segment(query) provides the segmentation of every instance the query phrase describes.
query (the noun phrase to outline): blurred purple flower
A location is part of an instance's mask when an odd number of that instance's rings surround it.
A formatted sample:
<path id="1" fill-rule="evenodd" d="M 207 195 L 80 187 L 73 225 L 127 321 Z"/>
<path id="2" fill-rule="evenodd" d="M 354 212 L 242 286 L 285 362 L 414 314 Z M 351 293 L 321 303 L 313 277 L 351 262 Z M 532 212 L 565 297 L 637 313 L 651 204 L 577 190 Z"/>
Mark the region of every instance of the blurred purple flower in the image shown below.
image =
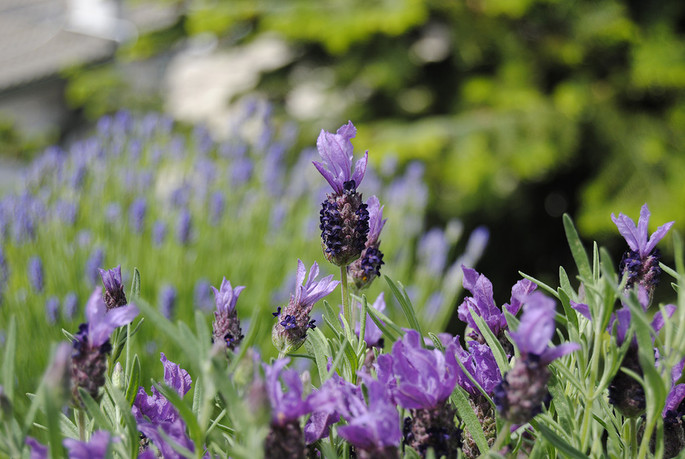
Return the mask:
<path id="1" fill-rule="evenodd" d="M 194 294 L 194 303 L 195 307 L 205 311 L 211 311 L 214 307 L 214 302 L 212 299 L 212 295 L 211 286 L 208 280 L 204 279 L 200 279 L 195 283 Z"/>
<path id="2" fill-rule="evenodd" d="M 177 292 L 173 285 L 165 284 L 160 289 L 159 296 L 159 309 L 163 316 L 171 321 L 176 306 L 177 298 Z"/>
<path id="3" fill-rule="evenodd" d="M 369 314 L 367 313 L 366 323 L 364 336 L 364 340 L 368 347 L 381 346 L 383 333 L 371 318 Z M 379 312 L 384 312 L 386 308 L 386 304 L 384 298 L 384 292 L 381 292 L 377 297 L 373 304 L 369 305 Z M 359 336 L 361 324 L 357 322 L 355 331 Z M 360 310 L 361 310 L 361 303 L 356 303 Z"/>
<path id="4" fill-rule="evenodd" d="M 37 293 L 42 293 L 44 289 L 44 275 L 43 262 L 39 256 L 34 256 L 29 259 L 28 270 L 28 275 L 30 283 L 33 289 Z"/>
<path id="5" fill-rule="evenodd" d="M 64 317 L 68 320 L 72 320 L 77 312 L 78 306 L 78 299 L 77 295 L 73 292 L 68 292 L 64 298 L 63 305 Z"/>
<path id="6" fill-rule="evenodd" d="M 99 430 L 94 432 L 88 442 L 82 442 L 72 438 L 67 438 L 63 440 L 63 444 L 68 450 L 69 459 L 103 459 L 111 456 L 107 454 L 108 452 L 110 443 L 121 441 L 117 436 L 111 436 L 110 432 L 103 430 Z"/>
<path id="7" fill-rule="evenodd" d="M 58 298 L 54 296 L 50 296 L 47 300 L 45 304 L 45 308 L 47 321 L 49 325 L 53 325 L 58 321 L 59 315 L 60 302 Z"/>
<path id="8" fill-rule="evenodd" d="M 111 224 L 118 223 L 121 217 L 121 207 L 119 203 L 113 202 L 107 205 L 105 209 L 105 220 Z"/>
<path id="9" fill-rule="evenodd" d="M 177 222 L 177 238 L 180 244 L 185 245 L 189 243 L 192 226 L 192 220 L 190 212 L 186 207 L 180 213 Z"/>
<path id="10" fill-rule="evenodd" d="M 423 234 L 418 243 L 417 251 L 420 266 L 427 270 L 430 276 L 437 278 L 441 277 L 447 261 L 447 257 L 449 250 L 449 244 L 445 235 L 444 231 L 439 228 L 433 228 Z"/>
<path id="11" fill-rule="evenodd" d="M 85 276 L 87 280 L 90 287 L 94 287 L 98 282 L 100 278 L 99 269 L 104 263 L 104 252 L 102 248 L 98 247 L 92 252 L 86 262 L 85 269 Z"/>
<path id="12" fill-rule="evenodd" d="M 26 445 L 28 445 L 31 449 L 30 455 L 30 459 L 47 459 L 49 456 L 49 451 L 48 446 L 42 444 L 36 439 L 32 437 L 27 436 L 25 440 Z"/>
<path id="13" fill-rule="evenodd" d="M 210 221 L 213 226 L 218 225 L 222 218 L 224 214 L 225 206 L 225 197 L 223 192 L 219 191 L 215 191 L 210 198 L 209 207 Z"/>
<path id="14" fill-rule="evenodd" d="M 136 234 L 140 234 L 143 232 L 145 217 L 147 209 L 147 203 L 144 197 L 140 197 L 133 201 L 129 209 L 129 222 L 133 230 Z"/>
<path id="15" fill-rule="evenodd" d="M 161 246 L 166 236 L 167 230 L 166 223 L 161 220 L 157 220 L 153 225 L 152 231 L 153 241 L 156 246 Z"/>

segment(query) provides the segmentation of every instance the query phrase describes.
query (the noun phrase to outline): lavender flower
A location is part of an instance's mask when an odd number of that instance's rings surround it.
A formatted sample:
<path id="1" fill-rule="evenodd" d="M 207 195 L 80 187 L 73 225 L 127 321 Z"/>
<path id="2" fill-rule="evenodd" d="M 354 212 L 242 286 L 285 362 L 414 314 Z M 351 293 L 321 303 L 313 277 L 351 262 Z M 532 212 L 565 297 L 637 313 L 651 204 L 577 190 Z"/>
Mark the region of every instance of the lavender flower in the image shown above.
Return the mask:
<path id="1" fill-rule="evenodd" d="M 90 286 L 93 287 L 97 284 L 100 277 L 99 272 L 99 267 L 104 264 L 104 252 L 102 248 L 99 247 L 93 251 L 86 262 L 85 269 L 85 276 Z"/>
<path id="2" fill-rule="evenodd" d="M 127 304 L 127 300 L 124 291 L 121 272 L 121 267 L 120 265 L 115 268 L 107 270 L 98 268 L 103 283 L 105 288 L 105 292 L 103 298 L 109 310 L 123 306 Z"/>
<path id="3" fill-rule="evenodd" d="M 240 342 L 244 337 L 241 329 L 235 306 L 239 296 L 245 287 L 243 286 L 232 288 L 231 283 L 224 278 L 219 290 L 212 287 L 214 293 L 216 306 L 215 319 L 213 323 L 213 338 L 214 342 L 225 343 L 226 348 L 232 351 Z"/>
<path id="4" fill-rule="evenodd" d="M 177 222 L 177 238 L 180 244 L 185 245 L 189 242 L 192 225 L 191 215 L 188 209 L 184 208 L 179 215 Z"/>
<path id="5" fill-rule="evenodd" d="M 78 308 L 78 299 L 77 295 L 73 292 L 68 292 L 63 301 L 64 316 L 67 320 L 71 320 L 75 315 Z"/>
<path id="6" fill-rule="evenodd" d="M 621 213 L 616 218 L 612 212 L 611 218 L 616 225 L 621 235 L 625 238 L 630 250 L 625 252 L 620 263 L 621 274 L 627 276 L 626 288 L 631 289 L 635 284 L 648 293 L 650 303 L 654 291 L 660 279 L 661 271 L 659 264 L 661 257 L 659 250 L 655 248 L 657 243 L 663 238 L 675 222 L 670 222 L 661 226 L 648 238 L 648 225 L 650 213 L 646 203 L 641 208 L 639 221 L 637 227 L 632 219 Z"/>
<path id="7" fill-rule="evenodd" d="M 119 222 L 121 215 L 121 207 L 119 203 L 114 202 L 108 204 L 105 209 L 105 219 L 108 223 L 113 224 Z"/>
<path id="8" fill-rule="evenodd" d="M 157 220 L 153 225 L 152 231 L 153 241 L 156 246 L 161 246 L 166 236 L 167 228 L 165 222 L 161 220 Z"/>
<path id="9" fill-rule="evenodd" d="M 548 346 L 555 330 L 555 302 L 537 291 L 524 298 L 525 307 L 518 329 L 510 334 L 521 355 L 512 369 L 504 377 L 501 383 L 495 388 L 493 400 L 504 418 L 516 424 L 524 424 L 541 412 L 543 403 L 550 399 L 547 383 L 551 375 L 547 367 L 551 361 L 581 348 L 577 343 L 565 343 L 553 348 Z"/>
<path id="10" fill-rule="evenodd" d="M 304 342 L 308 329 L 315 326 L 310 317 L 311 311 L 315 303 L 329 294 L 336 288 L 339 282 L 332 280 L 334 276 L 330 275 L 316 281 L 320 269 L 315 261 L 312 266 L 305 284 L 306 267 L 302 261 L 298 260 L 296 279 L 295 295 L 291 295 L 288 305 L 281 311 L 280 306 L 274 315 L 278 320 L 272 330 L 272 342 L 282 355 L 297 350 Z"/>
<path id="11" fill-rule="evenodd" d="M 402 437 L 402 433 L 399 426 L 397 408 L 388 395 L 386 387 L 380 382 L 367 377 L 364 382 L 368 391 L 367 403 L 362 399 L 352 396 L 341 406 L 341 414 L 347 421 L 346 425 L 338 427 L 337 434 L 354 446 L 359 459 L 370 458 L 380 458 L 384 459 L 399 458 L 398 446 Z"/>
<path id="12" fill-rule="evenodd" d="M 378 359 L 379 380 L 385 381 L 391 392 L 393 399 L 401 406 L 410 410 L 411 416 L 404 420 L 404 443 L 410 446 L 424 456 L 429 448 L 433 448 L 438 458 L 443 455 L 454 457 L 461 442 L 459 429 L 455 426 L 454 417 L 456 412 L 448 400 L 457 383 L 458 373 L 458 364 L 455 356 L 456 346 L 453 342 L 449 343 L 444 353 L 437 349 L 431 350 L 423 349 L 419 332 L 407 329 L 404 338 L 394 344 L 390 358 Z M 387 374 L 390 369 L 393 375 Z"/>
<path id="13" fill-rule="evenodd" d="M 339 128 L 335 135 L 322 130 L 317 140 L 317 150 L 326 164 L 314 161 L 313 164 L 335 191 L 327 195 L 320 212 L 320 227 L 325 256 L 331 262 L 339 266 L 346 266 L 360 256 L 365 247 L 369 226 L 369 216 L 367 205 L 363 203 L 361 194 L 356 191 L 365 173 L 368 156 L 368 151 L 356 164 L 352 173 L 353 146 L 350 141 L 356 134 L 356 129 L 351 122 Z"/>
<path id="14" fill-rule="evenodd" d="M 36 439 L 32 437 L 26 437 L 25 442 L 31 449 L 30 459 L 47 459 L 49 456 L 49 450 L 47 446 L 42 444 Z"/>
<path id="15" fill-rule="evenodd" d="M 39 256 L 33 256 L 29 261 L 28 268 L 28 272 L 29 280 L 33 289 L 37 293 L 42 293 L 44 289 L 44 275 L 43 262 Z"/>
<path id="16" fill-rule="evenodd" d="M 369 231 L 365 247 L 361 254 L 360 258 L 355 261 L 347 268 L 355 285 L 358 290 L 368 287 L 375 278 L 380 275 L 380 268 L 383 263 L 383 254 L 379 249 L 380 243 L 379 236 L 387 220 L 382 218 L 382 212 L 383 208 L 380 204 L 377 196 L 372 196 L 368 199 L 369 225 Z"/>
<path id="17" fill-rule="evenodd" d="M 139 431 L 157 447 L 164 458 L 179 458 L 184 457 L 176 452 L 167 441 L 165 436 L 191 451 L 194 451 L 194 444 L 187 436 L 185 424 L 174 406 L 153 386 L 151 390 L 153 395 L 148 395 L 144 388 L 140 386 L 131 410 L 136 420 Z M 161 361 L 164 367 L 164 381 L 166 385 L 174 390 L 181 398 L 191 389 L 192 380 L 189 374 L 178 365 L 168 360 L 165 355 L 161 352 Z M 164 436 L 158 431 L 164 432 Z"/>
<path id="18" fill-rule="evenodd" d="M 167 319 L 171 320 L 174 311 L 176 306 L 177 298 L 177 290 L 171 285 L 167 284 L 161 287 L 159 295 L 159 310 Z"/>
<path id="19" fill-rule="evenodd" d="M 102 459 L 109 457 L 108 453 L 110 449 L 110 443 L 120 441 L 119 437 L 112 437 L 108 431 L 102 430 L 95 431 L 88 442 L 83 442 L 70 438 L 63 439 L 63 445 L 67 448 L 70 459 Z"/>
<path id="20" fill-rule="evenodd" d="M 302 400 L 303 390 L 302 383 L 297 372 L 293 370 L 284 370 L 290 359 L 277 359 L 271 366 L 264 365 L 267 395 L 271 406 L 271 429 L 265 441 L 265 454 L 269 457 L 305 458 L 305 452 L 304 437 L 300 425 L 299 418 L 311 411 L 311 407 L 307 399 Z M 289 390 L 284 392 L 280 382 L 281 378 Z"/>
<path id="21" fill-rule="evenodd" d="M 209 211 L 211 224 L 214 226 L 218 225 L 222 218 L 224 213 L 225 207 L 225 198 L 224 194 L 220 191 L 215 191 L 211 196 L 209 204 L 210 208 Z"/>
<path id="22" fill-rule="evenodd" d="M 87 322 L 80 325 L 78 333 L 74 334 L 71 374 L 74 400 L 79 401 L 78 386 L 86 389 L 93 398 L 97 398 L 99 388 L 104 385 L 107 362 L 107 355 L 111 350 L 109 338 L 114 329 L 131 322 L 138 313 L 138 309 L 132 305 L 108 310 L 102 298 L 101 287 L 96 287 L 87 303 L 85 311 Z"/>
<path id="23" fill-rule="evenodd" d="M 469 374 L 490 397 L 498 384 L 502 382 L 502 377 L 491 349 L 487 345 L 474 341 L 469 341 L 469 351 L 464 350 L 461 346 L 457 346 L 457 356 Z M 492 446 L 495 440 L 497 432 L 496 425 L 496 414 L 489 400 L 483 395 L 472 381 L 463 371 L 460 366 L 458 373 L 458 383 L 469 395 L 469 401 L 473 410 L 480 422 L 489 445 Z M 466 458 L 475 458 L 482 455 L 470 432 L 466 430 L 462 449 Z M 457 336 L 455 343 L 459 341 Z"/>
<path id="24" fill-rule="evenodd" d="M 147 203 L 144 197 L 140 197 L 133 201 L 129 209 L 129 222 L 135 234 L 140 234 L 143 232 L 145 216 L 147 211 Z"/>
<path id="25" fill-rule="evenodd" d="M 45 304 L 45 308 L 47 320 L 48 324 L 53 325 L 56 323 L 59 317 L 59 313 L 60 303 L 58 298 L 54 296 L 50 296 L 47 300 Z"/>
<path id="26" fill-rule="evenodd" d="M 485 276 L 472 269 L 462 265 L 464 275 L 463 286 L 472 293 L 473 297 L 466 297 L 458 309 L 458 318 L 467 323 L 471 329 L 469 337 L 481 343 L 486 343 L 475 321 L 471 315 L 472 311 L 483 319 L 510 355 L 513 349 L 503 333 L 507 326 L 506 318 L 502 310 L 495 305 L 492 284 Z M 522 304 L 520 298 L 535 290 L 537 286 L 531 281 L 524 279 L 516 283 L 512 288 L 510 303 L 502 307 L 513 315 L 517 314 Z"/>
<path id="27" fill-rule="evenodd" d="M 671 375 L 671 388 L 667 396 L 662 415 L 664 426 L 664 445 L 663 458 L 669 458 L 676 457 L 685 447 L 685 428 L 683 425 L 683 418 L 685 415 L 685 384 L 679 383 L 685 364 L 685 358 L 672 368 Z M 655 432 L 650 442 L 650 447 L 653 454 L 655 449 Z"/>
<path id="28" fill-rule="evenodd" d="M 202 310 L 207 311 L 212 309 L 214 305 L 212 298 L 211 286 L 209 282 L 205 279 L 199 279 L 196 283 L 194 289 L 194 306 Z"/>

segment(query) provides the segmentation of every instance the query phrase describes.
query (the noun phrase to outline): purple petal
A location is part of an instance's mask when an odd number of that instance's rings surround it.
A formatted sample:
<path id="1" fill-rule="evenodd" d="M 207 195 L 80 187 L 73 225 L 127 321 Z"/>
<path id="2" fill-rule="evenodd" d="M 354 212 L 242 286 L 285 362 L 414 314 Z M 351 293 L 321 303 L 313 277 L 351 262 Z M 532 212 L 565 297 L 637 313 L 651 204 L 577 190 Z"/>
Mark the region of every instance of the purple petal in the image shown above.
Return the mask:
<path id="1" fill-rule="evenodd" d="M 516 332 L 512 332 L 511 335 L 521 353 L 530 354 L 541 355 L 546 348 L 548 343 L 554 334 L 555 326 L 555 302 L 540 292 L 535 292 L 526 299 L 526 303 L 519 327 Z"/>
<path id="2" fill-rule="evenodd" d="M 664 325 L 665 321 L 661 309 L 654 314 L 653 319 L 651 323 L 653 329 L 658 333 Z M 676 309 L 676 306 L 672 304 L 664 305 L 664 309 L 668 318 L 671 318 L 674 313 Z"/>
<path id="3" fill-rule="evenodd" d="M 586 318 L 586 319 L 591 320 L 592 320 L 591 314 L 589 308 L 590 307 L 586 304 L 581 303 L 577 303 L 572 300 L 570 302 L 571 307 Z"/>
<path id="4" fill-rule="evenodd" d="M 69 459 L 96 459 L 105 458 L 110 441 L 120 441 L 116 436 L 112 438 L 110 433 L 104 430 L 100 430 L 93 433 L 89 442 L 83 442 L 70 438 L 63 439 L 63 444 L 69 451 Z"/>
<path id="5" fill-rule="evenodd" d="M 639 252 L 641 247 L 640 235 L 634 221 L 627 216 L 621 213 L 616 218 L 612 212 L 611 219 L 616 225 L 621 235 L 623 236 L 631 250 Z M 644 243 L 646 243 L 646 239 L 645 237 Z"/>
<path id="6" fill-rule="evenodd" d="M 649 254 L 655 247 L 658 242 L 662 239 L 675 223 L 674 220 L 663 225 L 659 226 L 655 232 L 651 236 L 644 249 L 644 254 L 640 254 L 641 256 Z"/>
<path id="7" fill-rule="evenodd" d="M 49 451 L 47 446 L 42 444 L 32 437 L 26 437 L 25 442 L 31 449 L 30 459 L 47 459 L 49 456 Z"/>
<path id="8" fill-rule="evenodd" d="M 370 197 L 367 201 L 369 216 L 369 230 L 367 242 L 367 246 L 371 243 L 375 243 L 378 239 L 383 228 L 387 220 L 382 218 L 383 205 L 381 207 L 378 199 L 375 195 Z"/>
<path id="9" fill-rule="evenodd" d="M 338 183 L 335 175 L 327 170 L 323 164 L 313 160 L 313 164 L 320 173 L 333 189 L 337 193 L 339 194 L 343 192 L 342 183 Z"/>
<path id="10" fill-rule="evenodd" d="M 557 347 L 549 348 L 544 351 L 540 357 L 540 364 L 546 365 L 555 360 L 565 355 L 575 351 L 581 349 L 581 347 L 578 343 L 570 342 L 561 344 Z"/>
<path id="11" fill-rule="evenodd" d="M 520 309 L 522 305 L 522 301 L 521 300 L 537 289 L 537 285 L 533 282 L 527 279 L 520 280 L 512 287 L 511 294 L 510 304 L 505 304 L 505 308 L 513 315 L 516 315 Z"/>
<path id="12" fill-rule="evenodd" d="M 100 294 L 101 289 L 97 287 L 89 299 L 86 308 L 86 315 L 88 322 L 88 333 L 90 346 L 94 347 L 98 347 L 108 340 L 112 332 L 119 327 L 128 324 L 138 315 L 139 311 L 135 305 L 131 304 L 113 309 L 108 312 Z"/>
<path id="13" fill-rule="evenodd" d="M 166 385 L 174 389 L 180 397 L 184 397 L 191 387 L 192 381 L 191 377 L 188 372 L 175 363 L 168 360 L 164 353 L 160 353 L 161 357 L 160 360 L 163 364 L 164 368 L 164 378 Z"/>
<path id="14" fill-rule="evenodd" d="M 672 388 L 667 396 L 665 405 L 662 413 L 665 415 L 668 411 L 672 411 L 677 412 L 679 406 L 685 398 L 685 384 L 679 384 Z"/>
<path id="15" fill-rule="evenodd" d="M 366 151 L 363 157 L 356 162 L 354 171 L 350 179 L 353 180 L 358 187 L 362 181 L 367 167 L 368 157 L 368 151 Z"/>

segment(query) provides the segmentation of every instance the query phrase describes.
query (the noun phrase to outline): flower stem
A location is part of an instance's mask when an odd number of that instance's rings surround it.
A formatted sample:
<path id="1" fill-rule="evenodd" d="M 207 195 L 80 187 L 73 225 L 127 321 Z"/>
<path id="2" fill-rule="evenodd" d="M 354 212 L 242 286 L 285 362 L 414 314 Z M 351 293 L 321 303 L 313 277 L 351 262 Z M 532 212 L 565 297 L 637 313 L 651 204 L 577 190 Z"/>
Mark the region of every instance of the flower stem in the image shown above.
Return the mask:
<path id="1" fill-rule="evenodd" d="M 511 422 L 505 421 L 501 428 L 495 441 L 490 450 L 490 451 L 497 452 L 501 449 L 504 443 L 506 442 L 510 435 Z"/>
<path id="2" fill-rule="evenodd" d="M 80 441 L 85 442 L 86 440 L 85 435 L 86 423 L 85 414 L 83 409 L 78 409 L 77 421 L 79 432 L 79 437 Z"/>
<path id="3" fill-rule="evenodd" d="M 341 289 L 343 310 L 343 314 L 345 319 L 348 323 L 350 327 L 353 327 L 352 320 L 352 314 L 350 305 L 349 300 L 348 290 L 347 273 L 347 266 L 341 266 Z"/>

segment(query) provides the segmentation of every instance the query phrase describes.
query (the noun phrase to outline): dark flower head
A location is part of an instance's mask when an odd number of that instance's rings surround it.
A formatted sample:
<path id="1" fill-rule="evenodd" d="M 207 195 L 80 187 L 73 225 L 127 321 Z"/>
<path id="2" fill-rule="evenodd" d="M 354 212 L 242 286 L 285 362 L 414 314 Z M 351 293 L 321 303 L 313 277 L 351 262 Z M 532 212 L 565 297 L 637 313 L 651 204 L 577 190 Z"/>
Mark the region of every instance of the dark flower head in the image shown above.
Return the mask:
<path id="1" fill-rule="evenodd" d="M 63 445 L 67 448 L 70 459 L 104 459 L 107 455 L 110 443 L 119 441 L 119 437 L 112 437 L 108 431 L 100 430 L 94 432 L 88 442 L 84 442 L 71 438 L 67 438 L 63 440 Z"/>
<path id="2" fill-rule="evenodd" d="M 305 283 L 306 268 L 302 261 L 298 259 L 298 267 L 296 276 L 295 291 L 286 307 L 276 315 L 277 321 L 272 330 L 272 342 L 281 354 L 291 352 L 299 348 L 304 342 L 307 331 L 311 326 L 311 319 L 310 314 L 314 304 L 332 292 L 340 282 L 332 280 L 334 276 L 330 275 L 316 281 L 320 269 L 316 261 L 312 266 Z"/>
<path id="3" fill-rule="evenodd" d="M 438 349 L 430 350 L 423 348 L 419 333 L 414 330 L 408 329 L 403 339 L 395 342 L 392 351 L 392 371 L 397 381 L 397 385 L 393 392 L 394 399 L 403 407 L 409 409 L 428 409 L 440 406 L 447 400 L 456 386 L 459 367 L 455 357 L 456 346 L 453 342 L 449 344 L 444 353 Z"/>
<path id="4" fill-rule="evenodd" d="M 235 306 L 239 296 L 245 287 L 243 286 L 232 288 L 231 283 L 224 278 L 219 290 L 213 287 L 217 311 L 215 311 L 215 321 L 213 324 L 213 334 L 214 342 L 224 342 L 228 349 L 233 350 L 239 344 L 243 337 L 242 331 Z"/>
<path id="5" fill-rule="evenodd" d="M 360 290 L 369 286 L 374 279 L 380 275 L 380 268 L 383 263 L 383 253 L 379 250 L 380 242 L 379 237 L 382 229 L 386 222 L 382 217 L 382 208 L 376 196 L 371 196 L 368 200 L 367 205 L 369 216 L 369 231 L 365 245 L 360 257 L 349 266 L 348 270 L 355 285 Z"/>
<path id="6" fill-rule="evenodd" d="M 115 268 L 107 270 L 98 268 L 105 290 L 103 297 L 108 309 L 113 309 L 127 304 L 127 300 L 124 292 L 124 288 L 122 280 L 121 267 L 120 265 Z"/>
<path id="7" fill-rule="evenodd" d="M 368 157 L 367 151 L 363 158 L 357 161 L 352 173 L 353 146 L 350 141 L 356 134 L 356 129 L 351 121 L 344 125 L 334 134 L 322 130 L 317 140 L 317 148 L 324 163 L 316 161 L 312 163 L 331 186 L 337 195 L 343 195 L 347 184 L 351 184 L 352 191 L 356 191 L 356 187 L 360 185 L 365 173 Z"/>

